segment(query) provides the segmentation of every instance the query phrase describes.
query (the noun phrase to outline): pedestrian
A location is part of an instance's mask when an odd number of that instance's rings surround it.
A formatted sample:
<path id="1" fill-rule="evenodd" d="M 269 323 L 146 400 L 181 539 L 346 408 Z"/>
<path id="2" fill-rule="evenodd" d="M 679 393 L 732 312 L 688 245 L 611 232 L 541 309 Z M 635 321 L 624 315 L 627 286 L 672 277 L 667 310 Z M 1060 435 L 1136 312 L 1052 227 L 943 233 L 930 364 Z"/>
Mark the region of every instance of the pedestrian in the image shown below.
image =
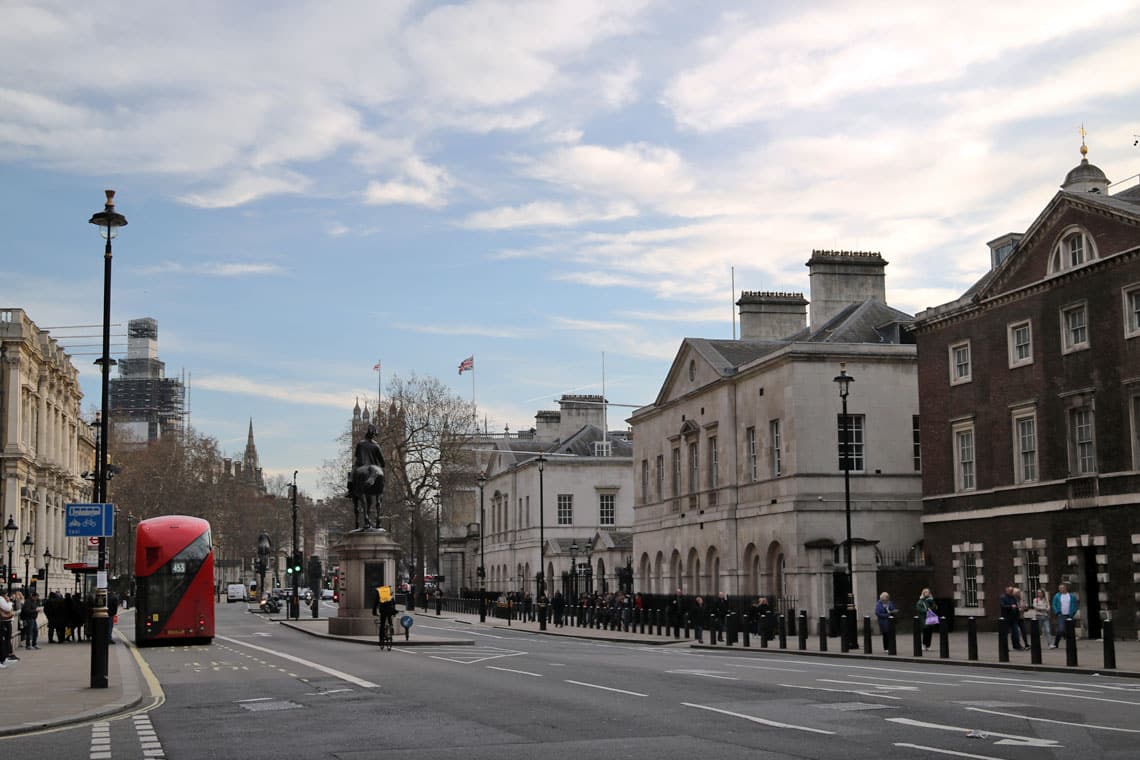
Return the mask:
<path id="1" fill-rule="evenodd" d="M 679 628 L 683 620 L 683 616 L 687 610 L 684 598 L 682 593 L 682 589 L 678 587 L 669 603 L 667 611 L 667 624 L 671 629 L 676 630 Z"/>
<path id="2" fill-rule="evenodd" d="M 1050 616 L 1051 616 L 1051 603 L 1044 588 L 1038 588 L 1034 596 L 1032 606 L 1035 617 L 1038 621 L 1039 625 L 1039 632 L 1045 641 L 1048 641 L 1052 635 Z"/>
<path id="3" fill-rule="evenodd" d="M 1026 596 L 1019 587 L 1014 587 L 1014 594 L 1018 602 L 1018 622 L 1021 636 L 1021 640 L 1024 648 L 1029 648 L 1028 613 L 1031 608 L 1029 601 Z"/>
<path id="4" fill-rule="evenodd" d="M 10 660 L 16 661 L 20 659 L 13 654 L 12 641 L 12 622 L 16 614 L 14 606 L 6 593 L 0 592 L 0 668 L 6 668 Z"/>
<path id="5" fill-rule="evenodd" d="M 1020 630 L 1020 618 L 1019 601 L 1013 586 L 1006 586 L 1005 591 L 999 599 L 1000 617 L 1005 621 L 1012 638 L 1012 649 L 1020 651 L 1025 648 L 1021 645 Z"/>
<path id="6" fill-rule="evenodd" d="M 1079 600 L 1077 594 L 1069 592 L 1066 583 L 1061 583 L 1053 597 L 1051 606 L 1056 619 L 1056 629 L 1054 641 L 1050 648 L 1057 648 L 1062 637 L 1066 636 L 1068 627 L 1073 619 L 1079 612 Z"/>
<path id="7" fill-rule="evenodd" d="M 19 614 L 20 622 L 24 632 L 23 639 L 25 649 L 38 649 L 38 618 L 40 608 L 38 594 L 32 590 L 21 606 Z"/>
<path id="8" fill-rule="evenodd" d="M 934 629 L 939 625 L 939 618 L 936 603 L 929 588 L 923 588 L 915 608 L 919 618 L 919 623 L 922 627 L 922 645 L 925 651 L 930 651 Z"/>
<path id="9" fill-rule="evenodd" d="M 763 641 L 771 641 L 774 637 L 775 620 L 767 596 L 759 596 L 756 603 L 755 612 L 757 616 L 758 624 L 757 630 Z"/>
<path id="10" fill-rule="evenodd" d="M 729 611 L 729 606 L 724 592 L 720 591 L 717 596 L 710 611 L 712 618 L 709 626 L 710 632 L 717 639 L 713 643 L 724 640 L 727 619 Z"/>
<path id="11" fill-rule="evenodd" d="M 896 614 L 897 609 L 891 600 L 888 592 L 882 592 L 876 605 L 875 612 L 882 638 L 883 651 L 886 652 L 890 649 L 889 643 L 892 630 L 892 617 Z"/>
<path id="12" fill-rule="evenodd" d="M 113 626 L 117 619 L 117 613 L 119 609 L 120 603 L 118 595 L 113 591 L 109 591 L 107 597 L 107 611 L 109 619 L 108 632 L 108 640 L 110 644 L 115 644 L 113 633 Z"/>
<path id="13" fill-rule="evenodd" d="M 551 602 L 551 606 L 553 611 L 553 623 L 556 628 L 563 627 L 564 600 L 560 590 L 556 590 Z"/>
<path id="14" fill-rule="evenodd" d="M 696 640 L 700 643 L 703 643 L 703 632 L 706 622 L 707 611 L 702 597 L 698 595 L 694 601 L 694 605 L 690 613 L 690 621 L 694 627 Z M 715 631 L 710 630 L 710 636 L 715 637 Z"/>

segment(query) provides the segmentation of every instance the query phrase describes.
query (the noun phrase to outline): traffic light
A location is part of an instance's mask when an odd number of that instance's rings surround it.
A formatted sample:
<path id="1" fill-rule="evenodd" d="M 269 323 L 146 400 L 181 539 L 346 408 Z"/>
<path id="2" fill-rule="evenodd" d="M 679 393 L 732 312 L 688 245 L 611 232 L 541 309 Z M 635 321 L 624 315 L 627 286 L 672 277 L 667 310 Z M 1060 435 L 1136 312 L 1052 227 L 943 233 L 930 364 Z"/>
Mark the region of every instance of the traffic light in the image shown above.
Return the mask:
<path id="1" fill-rule="evenodd" d="M 291 561 L 291 570 L 295 573 L 300 574 L 302 570 L 303 561 L 301 552 L 295 552 Z"/>
<path id="2" fill-rule="evenodd" d="M 322 569 L 322 564 L 318 556 L 314 555 L 310 557 L 308 570 L 309 582 L 310 588 L 319 589 L 321 585 L 321 579 L 323 574 Z"/>

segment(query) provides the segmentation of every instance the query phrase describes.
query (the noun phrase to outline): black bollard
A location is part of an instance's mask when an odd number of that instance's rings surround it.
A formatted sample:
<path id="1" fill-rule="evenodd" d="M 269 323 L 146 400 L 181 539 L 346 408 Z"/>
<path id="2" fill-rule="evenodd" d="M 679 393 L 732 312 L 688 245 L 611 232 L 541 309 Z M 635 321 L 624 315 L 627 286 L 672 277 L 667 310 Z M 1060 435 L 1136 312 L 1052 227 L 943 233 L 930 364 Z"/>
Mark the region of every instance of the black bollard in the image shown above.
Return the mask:
<path id="1" fill-rule="evenodd" d="M 1074 667 L 1078 666 L 1078 660 L 1076 642 L 1076 633 L 1072 617 L 1065 617 L 1065 624 L 1066 650 L 1066 665 L 1070 667 Z"/>
<path id="2" fill-rule="evenodd" d="M 913 641 L 913 657 L 922 657 L 922 637 L 921 639 L 923 620 L 918 616 L 914 616 L 913 621 L 912 639 Z"/>
<path id="3" fill-rule="evenodd" d="M 897 622 L 895 617 L 891 616 L 889 619 L 889 626 L 887 640 L 887 654 L 890 656 L 897 656 Z"/>
<path id="4" fill-rule="evenodd" d="M 797 626 L 796 613 L 793 607 L 787 617 L 787 632 L 789 636 L 797 636 Z"/>
<path id="5" fill-rule="evenodd" d="M 747 613 L 743 617 L 743 639 L 742 646 L 748 649 L 751 645 L 750 635 L 751 637 L 752 616 Z"/>
<path id="6" fill-rule="evenodd" d="M 826 652 L 827 648 L 828 620 L 827 617 L 820 617 L 819 622 L 819 651 Z"/>
<path id="7" fill-rule="evenodd" d="M 939 621 L 939 655 L 940 659 L 949 659 L 950 655 L 949 638 L 949 622 L 946 616 L 940 616 Z"/>
<path id="8" fill-rule="evenodd" d="M 808 634 L 807 625 L 807 615 L 806 611 L 800 611 L 799 620 L 797 628 L 798 642 L 798 649 L 801 651 L 807 651 L 807 645 Z"/>
<path id="9" fill-rule="evenodd" d="M 841 652 L 846 654 L 849 650 L 848 621 L 848 616 L 845 614 L 840 616 L 839 624 L 841 633 L 840 638 Z"/>
<path id="10" fill-rule="evenodd" d="M 683 616 L 684 636 L 685 640 L 690 638 L 690 628 L 691 616 L 687 613 Z"/>
<path id="11" fill-rule="evenodd" d="M 1029 624 L 1031 659 L 1031 664 L 1042 664 L 1042 658 L 1040 634 L 1040 622 L 1036 619 L 1030 619 Z"/>
<path id="12" fill-rule="evenodd" d="M 787 648 L 788 626 L 790 622 L 782 613 L 777 619 L 779 642 L 779 648 L 782 650 Z"/>
<path id="13" fill-rule="evenodd" d="M 547 622 L 546 618 L 547 606 L 545 599 L 538 604 L 539 609 L 538 614 L 539 630 L 544 631 L 547 629 Z"/>
<path id="14" fill-rule="evenodd" d="M 967 656 L 969 661 L 978 661 L 978 647 L 976 621 L 975 617 L 972 616 L 967 619 L 967 637 L 968 651 Z"/>
<path id="15" fill-rule="evenodd" d="M 1111 670 L 1116 669 L 1116 662 L 1114 646 L 1113 624 L 1111 619 L 1106 619 L 1102 624 L 1102 635 L 1104 662 L 1104 668 Z"/>
<path id="16" fill-rule="evenodd" d="M 871 625 L 869 616 L 864 616 L 863 621 L 863 634 L 864 654 L 873 654 L 872 640 Z"/>
<path id="17" fill-rule="evenodd" d="M 731 613 L 728 618 L 727 633 L 727 639 L 726 643 L 730 646 L 735 646 L 737 643 L 739 632 L 739 624 L 740 626 L 739 616 L 735 613 Z"/>
<path id="18" fill-rule="evenodd" d="M 1004 618 L 999 619 L 998 660 L 1002 663 L 1009 663 L 1009 643 L 1008 638 L 1009 636 L 1008 623 Z"/>

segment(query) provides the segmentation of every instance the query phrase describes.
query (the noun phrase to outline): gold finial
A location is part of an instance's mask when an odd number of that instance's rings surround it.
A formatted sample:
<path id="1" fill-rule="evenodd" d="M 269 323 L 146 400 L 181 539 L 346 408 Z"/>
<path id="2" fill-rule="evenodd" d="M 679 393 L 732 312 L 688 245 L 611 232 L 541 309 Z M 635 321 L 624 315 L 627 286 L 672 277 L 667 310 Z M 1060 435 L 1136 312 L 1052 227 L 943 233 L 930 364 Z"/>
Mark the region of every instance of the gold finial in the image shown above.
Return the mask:
<path id="1" fill-rule="evenodd" d="M 112 189 L 105 189 L 106 201 L 105 205 L 107 210 L 112 210 L 114 207 L 114 198 L 116 191 Z"/>
<path id="2" fill-rule="evenodd" d="M 1083 124 L 1083 122 L 1079 130 L 1082 139 L 1082 143 L 1080 148 L 1080 152 L 1083 157 L 1087 157 L 1088 149 L 1085 142 L 1086 131 Z"/>

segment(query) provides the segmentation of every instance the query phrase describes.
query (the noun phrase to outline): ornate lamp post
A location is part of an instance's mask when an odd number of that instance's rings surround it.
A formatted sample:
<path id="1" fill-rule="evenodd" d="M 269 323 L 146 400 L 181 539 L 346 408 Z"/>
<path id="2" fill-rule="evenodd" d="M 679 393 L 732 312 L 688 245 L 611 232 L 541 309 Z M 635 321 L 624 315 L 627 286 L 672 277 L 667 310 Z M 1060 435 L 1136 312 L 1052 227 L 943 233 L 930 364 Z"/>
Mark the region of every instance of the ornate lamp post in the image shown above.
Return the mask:
<path id="1" fill-rule="evenodd" d="M 484 491 L 487 479 L 484 474 L 480 474 L 477 479 L 480 496 L 480 521 L 479 525 L 480 557 L 477 572 L 480 590 L 479 611 L 480 622 L 486 622 L 486 592 L 484 542 Z"/>
<path id="2" fill-rule="evenodd" d="M 112 363 L 110 356 L 110 311 L 112 256 L 112 240 L 117 234 L 118 229 L 127 225 L 125 217 L 115 211 L 114 201 L 115 191 L 109 189 L 104 192 L 106 197 L 104 210 L 93 214 L 88 223 L 96 225 L 105 241 L 102 340 L 102 354 L 100 360 L 102 381 L 97 466 L 95 485 L 97 503 L 106 503 L 108 471 L 109 374 Z M 108 688 L 108 659 L 111 623 L 107 609 L 106 566 L 107 557 L 105 537 L 98 537 L 97 589 L 92 618 L 92 652 L 90 678 L 92 688 Z"/>
<path id="3" fill-rule="evenodd" d="M 25 560 L 25 572 L 23 578 L 23 592 L 26 598 L 29 593 L 29 583 L 30 561 L 34 551 L 34 542 L 29 531 L 26 535 L 25 539 L 21 542 L 22 551 L 22 555 Z"/>
<path id="4" fill-rule="evenodd" d="M 45 601 L 49 594 L 49 585 L 50 563 L 53 558 L 49 548 L 43 552 L 44 566 L 44 590 L 43 597 Z"/>
<path id="5" fill-rule="evenodd" d="M 841 463 L 844 475 L 845 518 L 846 524 L 845 553 L 846 557 L 848 598 L 847 603 L 848 630 L 842 633 L 849 640 L 855 640 L 855 614 L 851 533 L 851 506 L 850 489 L 851 449 L 851 421 L 848 414 L 847 401 L 850 385 L 855 380 L 846 372 L 845 362 L 841 362 L 839 375 L 834 378 L 839 387 L 842 409 L 842 436 Z"/>
<path id="6" fill-rule="evenodd" d="M 300 605 L 299 594 L 300 570 L 298 559 L 301 555 L 298 528 L 298 512 L 296 479 L 298 471 L 294 470 L 293 479 L 291 484 L 292 496 L 292 554 L 290 558 L 290 566 L 292 570 L 292 595 L 290 600 L 289 617 L 299 620 L 299 609 Z"/>
<path id="7" fill-rule="evenodd" d="M 13 554 L 18 528 L 13 518 L 10 514 L 4 529 L 7 552 L 7 594 L 10 598 L 12 591 L 12 584 L 11 582 L 12 574 Z"/>
<path id="8" fill-rule="evenodd" d="M 545 551 L 544 532 L 544 469 L 546 461 L 545 457 L 538 455 L 537 462 L 540 490 L 539 496 L 540 528 L 540 565 L 537 577 L 537 602 L 539 606 L 539 622 L 540 630 L 546 630 L 545 572 L 545 564 L 544 555 Z"/>
<path id="9" fill-rule="evenodd" d="M 577 600 L 579 595 L 578 590 L 578 571 L 576 558 L 579 548 L 575 538 L 573 539 L 569 549 L 571 557 L 571 569 L 570 574 L 571 590 L 572 599 Z"/>

